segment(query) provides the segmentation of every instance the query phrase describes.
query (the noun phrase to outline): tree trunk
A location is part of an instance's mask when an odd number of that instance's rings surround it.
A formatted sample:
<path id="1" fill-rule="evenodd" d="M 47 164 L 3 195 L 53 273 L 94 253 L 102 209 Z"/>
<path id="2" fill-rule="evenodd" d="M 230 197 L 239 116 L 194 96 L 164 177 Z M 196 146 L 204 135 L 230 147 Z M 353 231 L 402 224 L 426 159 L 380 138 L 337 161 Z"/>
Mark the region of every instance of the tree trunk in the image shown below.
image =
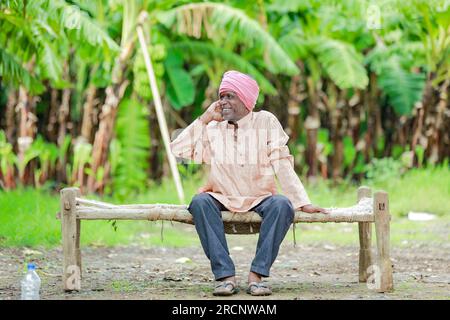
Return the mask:
<path id="1" fill-rule="evenodd" d="M 35 111 L 36 99 L 30 96 L 27 91 L 24 87 L 20 86 L 19 91 L 19 95 L 18 104 L 16 110 L 20 112 L 20 116 L 19 135 L 17 140 L 18 146 L 18 156 L 19 162 L 24 160 L 25 153 L 32 144 L 37 131 L 36 122 L 37 124 L 37 118 L 34 113 Z M 27 166 L 20 176 L 20 180 L 23 185 L 26 185 L 28 183 L 32 183 L 33 177 L 32 171 L 30 167 L 31 166 Z"/>
<path id="2" fill-rule="evenodd" d="M 366 100 L 367 110 L 366 114 L 367 130 L 365 136 L 365 143 L 364 154 L 365 162 L 368 163 L 374 155 L 370 152 L 376 149 L 376 140 L 378 133 L 377 114 L 379 114 L 379 110 L 376 109 L 380 109 L 378 97 L 378 90 L 376 82 L 377 81 L 375 73 L 370 73 L 370 87 L 366 94 Z"/>
<path id="3" fill-rule="evenodd" d="M 299 125 L 300 115 L 300 107 L 299 105 L 301 101 L 300 96 L 299 87 L 300 77 L 301 76 L 297 75 L 292 78 L 289 90 L 288 109 L 288 124 L 287 133 L 290 137 L 292 142 L 297 142 L 299 134 L 299 130 L 300 124 Z"/>
<path id="4" fill-rule="evenodd" d="M 435 112 L 434 121 L 428 121 L 429 127 L 426 131 L 426 134 L 429 133 L 428 146 L 428 159 L 430 163 L 435 164 L 440 160 L 444 160 L 444 150 L 440 150 L 441 140 L 443 140 L 445 135 L 449 132 L 444 130 L 444 120 L 446 109 L 448 109 L 448 93 L 449 79 L 447 79 L 441 86 L 439 90 L 439 100 L 436 105 Z"/>
<path id="5" fill-rule="evenodd" d="M 67 122 L 69 114 L 70 108 L 70 103 L 71 89 L 64 89 L 62 93 L 61 104 L 59 108 L 58 117 L 58 125 L 59 123 L 57 143 L 58 147 L 62 148 L 64 143 L 65 138 L 67 129 Z M 61 160 L 58 172 L 58 181 L 67 181 L 69 178 L 66 173 L 66 168 L 67 158 L 65 155 Z"/>
<path id="6" fill-rule="evenodd" d="M 50 98 L 50 105 L 48 118 L 47 131 L 48 136 L 50 141 L 55 142 L 57 142 L 58 138 L 57 131 L 58 133 L 58 95 L 59 91 L 56 89 L 51 89 Z"/>
<path id="7" fill-rule="evenodd" d="M 12 89 L 11 89 L 8 95 L 6 107 L 6 137 L 9 143 L 13 145 L 14 145 L 14 138 L 16 134 L 16 128 L 15 109 L 17 102 L 17 91 Z"/>
<path id="8" fill-rule="evenodd" d="M 101 185 L 101 182 L 96 184 L 96 176 L 100 167 L 105 167 L 108 153 L 109 145 L 113 135 L 113 132 L 118 106 L 124 94 L 129 82 L 124 76 L 128 60 L 133 51 L 134 43 L 132 42 L 123 47 L 120 55 L 117 59 L 115 68 L 113 72 L 113 84 L 106 88 L 106 95 L 105 102 L 101 109 L 99 128 L 95 135 L 92 153 L 92 174 L 88 178 L 88 190 L 94 193 L 97 189 L 96 185 Z"/>
<path id="9" fill-rule="evenodd" d="M 94 109 L 98 101 L 96 98 L 97 90 L 96 85 L 90 84 L 87 90 L 86 101 L 83 106 L 83 114 L 81 130 L 81 136 L 84 141 L 89 143 L 91 142 L 92 130 L 94 122 Z"/>
<path id="10" fill-rule="evenodd" d="M 310 77 L 307 78 L 307 83 L 309 98 L 309 107 L 308 109 L 309 113 L 307 118 L 305 121 L 305 127 L 307 134 L 307 146 L 306 155 L 308 167 L 307 177 L 316 177 L 318 168 L 317 167 L 317 133 L 320 126 L 320 119 L 317 104 L 318 106 L 318 98 L 317 93 L 313 79 Z"/>

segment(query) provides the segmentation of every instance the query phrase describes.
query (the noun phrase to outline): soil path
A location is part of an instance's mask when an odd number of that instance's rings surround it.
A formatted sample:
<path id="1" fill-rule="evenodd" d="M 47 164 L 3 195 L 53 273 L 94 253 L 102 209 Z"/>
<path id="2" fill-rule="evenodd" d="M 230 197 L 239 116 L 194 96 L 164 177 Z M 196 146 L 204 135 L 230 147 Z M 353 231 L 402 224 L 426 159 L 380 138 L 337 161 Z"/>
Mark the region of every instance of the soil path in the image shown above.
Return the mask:
<path id="1" fill-rule="evenodd" d="M 214 283 L 208 261 L 200 247 L 180 248 L 144 248 L 135 246 L 109 248 L 101 247 L 82 247 L 83 265 L 82 291 L 72 293 L 63 293 L 61 279 L 62 253 L 60 248 L 48 250 L 31 250 L 24 248 L 0 248 L 0 299 L 20 299 L 20 281 L 23 270 L 23 262 L 31 258 L 38 266 L 42 281 L 41 292 L 41 299 L 216 299 L 211 294 Z M 273 289 L 273 295 L 261 299 L 450 299 L 450 244 L 437 247 L 420 245 L 392 249 L 394 269 L 395 292 L 383 294 L 370 291 L 365 283 L 358 283 L 358 247 L 321 245 L 306 245 L 283 242 L 279 255 L 272 268 L 271 277 L 267 279 Z M 228 236 L 230 252 L 235 262 L 237 276 L 241 290 L 233 299 L 246 299 L 253 298 L 245 293 L 245 283 L 250 263 L 252 259 L 257 238 L 253 236 Z"/>

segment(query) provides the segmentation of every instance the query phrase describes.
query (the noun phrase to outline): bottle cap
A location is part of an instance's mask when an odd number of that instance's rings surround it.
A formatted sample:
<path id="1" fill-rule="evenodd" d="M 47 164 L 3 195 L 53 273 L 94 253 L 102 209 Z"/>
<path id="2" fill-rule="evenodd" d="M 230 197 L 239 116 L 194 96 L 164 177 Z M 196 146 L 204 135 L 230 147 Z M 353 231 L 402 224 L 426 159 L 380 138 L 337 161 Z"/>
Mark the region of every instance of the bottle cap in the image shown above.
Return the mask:
<path id="1" fill-rule="evenodd" d="M 32 263 L 28 263 L 27 268 L 29 270 L 35 270 L 36 268 L 34 264 Z"/>

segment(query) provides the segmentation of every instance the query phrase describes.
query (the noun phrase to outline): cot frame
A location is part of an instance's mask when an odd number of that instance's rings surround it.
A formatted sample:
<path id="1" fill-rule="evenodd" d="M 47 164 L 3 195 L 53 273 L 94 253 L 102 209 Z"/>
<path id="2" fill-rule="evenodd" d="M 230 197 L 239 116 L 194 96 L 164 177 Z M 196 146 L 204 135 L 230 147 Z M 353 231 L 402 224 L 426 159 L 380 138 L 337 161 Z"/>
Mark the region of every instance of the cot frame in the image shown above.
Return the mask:
<path id="1" fill-rule="evenodd" d="M 169 220 L 193 224 L 192 216 L 187 210 L 187 205 L 155 204 L 115 205 L 86 199 L 81 196 L 80 188 L 71 187 L 60 190 L 60 196 L 61 210 L 56 217 L 61 220 L 63 259 L 63 285 L 64 291 L 81 291 L 82 263 L 80 246 L 81 220 Z M 294 223 L 303 222 L 307 223 L 320 222 L 353 222 L 358 223 L 360 248 L 359 253 L 359 282 L 366 282 L 371 277 L 375 284 L 374 289 L 379 292 L 388 292 L 393 290 L 393 270 L 390 255 L 390 219 L 388 193 L 384 191 L 376 191 L 373 196 L 373 212 L 353 215 L 315 213 L 310 214 L 299 211 L 295 214 Z M 222 218 L 225 224 L 232 224 L 237 223 L 251 225 L 260 223 L 261 219 L 258 214 L 254 212 L 238 213 L 223 211 Z M 362 186 L 357 189 L 357 199 L 358 203 L 364 197 L 371 198 L 372 192 L 369 187 Z M 372 256 L 372 224 L 375 224 L 377 255 L 376 262 Z"/>

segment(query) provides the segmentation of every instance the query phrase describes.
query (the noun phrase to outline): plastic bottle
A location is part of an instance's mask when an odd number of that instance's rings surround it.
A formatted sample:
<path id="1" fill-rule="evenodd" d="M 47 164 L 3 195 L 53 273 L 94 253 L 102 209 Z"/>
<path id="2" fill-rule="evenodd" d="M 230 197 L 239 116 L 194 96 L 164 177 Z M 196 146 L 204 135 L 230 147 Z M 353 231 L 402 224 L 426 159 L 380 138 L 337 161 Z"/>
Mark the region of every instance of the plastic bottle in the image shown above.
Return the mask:
<path id="1" fill-rule="evenodd" d="M 26 266 L 28 270 L 21 282 L 21 300 L 39 300 L 40 298 L 39 293 L 41 282 L 39 277 L 35 270 L 36 268 L 34 264 L 30 263 Z"/>

